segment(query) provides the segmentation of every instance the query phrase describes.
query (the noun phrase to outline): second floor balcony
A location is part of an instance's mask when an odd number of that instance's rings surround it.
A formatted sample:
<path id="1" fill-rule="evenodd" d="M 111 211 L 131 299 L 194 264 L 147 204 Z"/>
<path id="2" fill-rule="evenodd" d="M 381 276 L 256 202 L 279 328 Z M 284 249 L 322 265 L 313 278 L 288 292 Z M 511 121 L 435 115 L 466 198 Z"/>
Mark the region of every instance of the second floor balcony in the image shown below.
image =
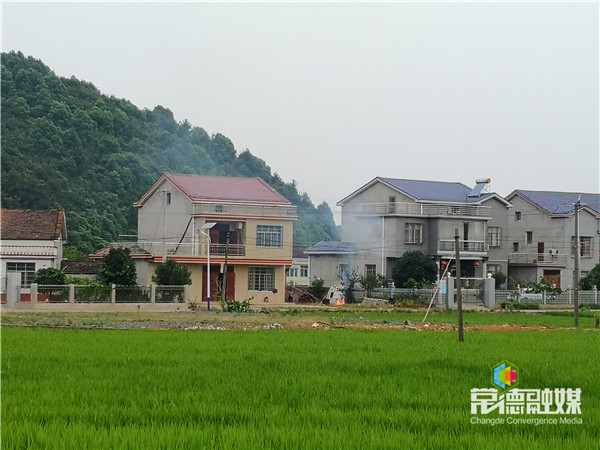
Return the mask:
<path id="1" fill-rule="evenodd" d="M 486 206 L 462 204 L 430 203 L 407 203 L 393 202 L 391 203 L 367 203 L 344 207 L 344 210 L 356 215 L 401 216 L 445 217 L 466 217 L 491 218 L 491 208 Z"/>
<path id="2" fill-rule="evenodd" d="M 487 245 L 485 241 L 469 240 L 459 240 L 459 248 L 460 252 L 465 253 L 487 253 Z M 455 240 L 453 239 L 443 240 L 443 239 L 438 242 L 438 251 L 441 253 L 451 252 L 455 252 Z"/>
<path id="3" fill-rule="evenodd" d="M 509 265 L 542 266 L 566 267 L 568 262 L 568 255 L 564 254 L 550 253 L 533 253 L 517 252 L 508 254 L 508 261 Z"/>
<path id="4" fill-rule="evenodd" d="M 207 242 L 185 243 L 155 241 L 139 241 L 137 242 L 122 242 L 118 244 L 124 247 L 129 248 L 132 256 L 143 256 L 154 257 L 162 255 L 164 253 L 168 256 L 186 256 L 207 257 Z M 246 256 L 246 246 L 241 244 L 223 244 L 211 243 L 210 248 L 210 256 Z"/>

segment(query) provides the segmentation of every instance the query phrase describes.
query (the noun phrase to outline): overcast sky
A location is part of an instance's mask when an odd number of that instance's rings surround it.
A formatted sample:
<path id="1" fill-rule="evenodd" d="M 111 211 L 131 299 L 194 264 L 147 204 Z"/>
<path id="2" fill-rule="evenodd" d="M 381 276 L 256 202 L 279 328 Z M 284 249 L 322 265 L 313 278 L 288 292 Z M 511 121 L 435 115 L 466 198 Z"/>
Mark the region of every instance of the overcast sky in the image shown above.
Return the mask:
<path id="1" fill-rule="evenodd" d="M 476 178 L 492 178 L 492 190 L 506 197 L 514 188 L 599 193 L 599 2 L 497 3 L 476 2 L 414 3 L 17 3 L 3 1 L 2 6 L 2 51 L 16 50 L 41 60 L 59 76 L 74 77 L 93 83 L 102 93 L 128 99 L 140 108 L 168 107 L 177 119 L 229 137 L 238 151 L 248 149 L 287 181 L 297 180 L 299 190 L 308 194 L 316 205 L 326 200 L 337 215 L 335 203 L 377 176 L 461 182 L 472 187 Z"/>

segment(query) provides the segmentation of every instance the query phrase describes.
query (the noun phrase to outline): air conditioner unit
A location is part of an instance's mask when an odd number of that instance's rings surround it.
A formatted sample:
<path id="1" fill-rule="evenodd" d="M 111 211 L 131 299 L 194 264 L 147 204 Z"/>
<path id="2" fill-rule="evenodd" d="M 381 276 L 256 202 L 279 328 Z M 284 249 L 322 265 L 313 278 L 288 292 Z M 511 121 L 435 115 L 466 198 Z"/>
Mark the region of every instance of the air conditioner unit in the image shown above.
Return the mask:
<path id="1" fill-rule="evenodd" d="M 558 250 L 556 249 L 549 249 L 549 254 L 553 254 L 556 255 L 558 254 Z"/>
<path id="2" fill-rule="evenodd" d="M 243 228 L 243 224 L 244 226 L 243 222 L 237 222 L 236 227 L 238 230 L 242 230 Z"/>

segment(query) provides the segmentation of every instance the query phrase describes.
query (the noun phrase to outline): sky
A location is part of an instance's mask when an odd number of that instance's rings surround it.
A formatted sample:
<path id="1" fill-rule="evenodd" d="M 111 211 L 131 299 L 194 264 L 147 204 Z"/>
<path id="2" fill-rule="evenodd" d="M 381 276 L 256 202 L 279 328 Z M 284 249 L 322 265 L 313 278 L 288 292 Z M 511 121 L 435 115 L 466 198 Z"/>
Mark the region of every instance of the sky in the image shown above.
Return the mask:
<path id="1" fill-rule="evenodd" d="M 491 189 L 504 197 L 516 189 L 600 193 L 599 107 L 599 2 L 420 2 L 361 3 L 357 2 L 150 2 L 2 2 L 2 51 L 18 51 L 41 60 L 59 76 L 78 78 L 94 84 L 102 93 L 129 100 L 140 108 L 167 107 L 177 119 L 230 138 L 238 152 L 248 149 L 288 182 L 296 180 L 299 192 L 306 192 L 316 205 L 327 201 L 339 224 L 339 210 L 336 203 L 376 177 L 458 182 L 473 186 L 478 178 L 492 178 Z"/>

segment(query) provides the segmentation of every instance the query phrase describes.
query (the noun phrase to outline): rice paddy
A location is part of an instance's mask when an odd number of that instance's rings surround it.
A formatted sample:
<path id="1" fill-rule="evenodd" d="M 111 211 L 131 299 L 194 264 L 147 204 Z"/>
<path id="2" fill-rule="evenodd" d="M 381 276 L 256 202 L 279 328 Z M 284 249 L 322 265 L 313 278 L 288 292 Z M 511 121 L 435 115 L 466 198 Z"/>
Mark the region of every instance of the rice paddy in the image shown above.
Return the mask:
<path id="1" fill-rule="evenodd" d="M 570 448 L 575 449 L 598 448 L 600 415 L 600 333 L 590 330 L 509 331 L 505 332 L 471 331 L 460 344 L 454 332 L 354 329 L 184 330 L 111 330 L 2 327 L 1 377 L 2 448 L 131 448 L 465 448 Z M 490 387 L 490 368 L 506 359 L 520 369 L 520 388 L 581 388 L 581 424 L 473 424 L 470 409 L 470 389 Z"/>

